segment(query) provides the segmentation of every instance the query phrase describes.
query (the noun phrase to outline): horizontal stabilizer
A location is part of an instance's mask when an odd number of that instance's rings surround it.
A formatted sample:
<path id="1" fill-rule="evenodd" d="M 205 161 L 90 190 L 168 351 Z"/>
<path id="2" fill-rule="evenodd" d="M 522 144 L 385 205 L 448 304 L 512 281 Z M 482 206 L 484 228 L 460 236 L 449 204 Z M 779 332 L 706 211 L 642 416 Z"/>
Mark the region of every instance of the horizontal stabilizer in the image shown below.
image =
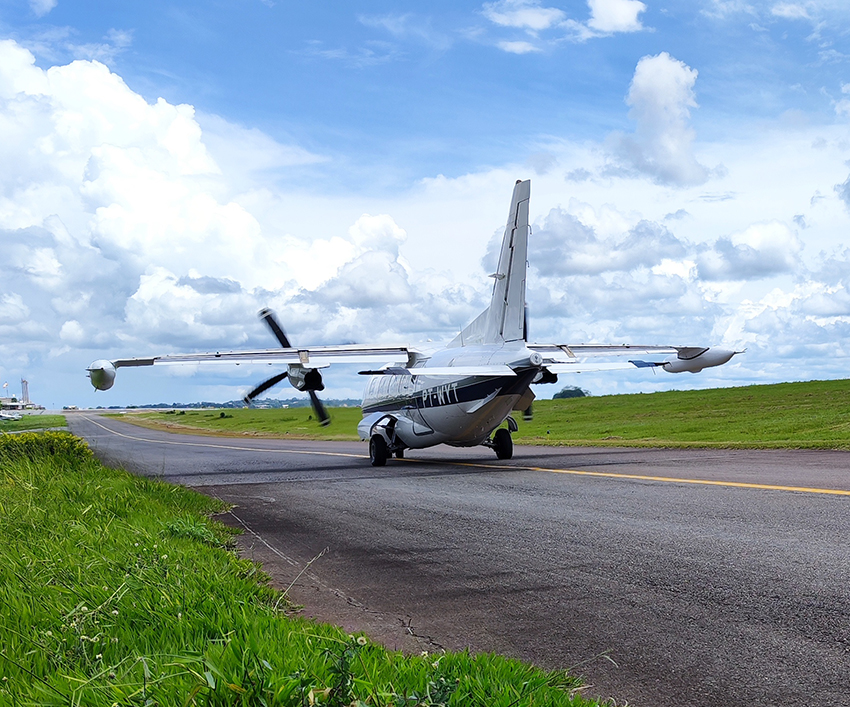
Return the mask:
<path id="1" fill-rule="evenodd" d="M 644 368 L 648 367 L 651 368 L 664 365 L 663 362 L 658 362 L 635 360 L 631 360 L 628 362 L 639 368 Z"/>

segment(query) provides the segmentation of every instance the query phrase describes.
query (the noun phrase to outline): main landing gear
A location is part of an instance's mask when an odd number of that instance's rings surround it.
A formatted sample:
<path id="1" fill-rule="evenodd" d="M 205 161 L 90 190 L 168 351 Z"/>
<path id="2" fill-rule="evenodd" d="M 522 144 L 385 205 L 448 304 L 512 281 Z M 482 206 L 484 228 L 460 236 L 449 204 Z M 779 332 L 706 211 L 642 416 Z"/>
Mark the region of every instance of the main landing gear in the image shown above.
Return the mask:
<path id="1" fill-rule="evenodd" d="M 384 437 L 379 434 L 375 434 L 370 438 L 369 447 L 370 461 L 373 466 L 382 466 L 386 465 L 387 460 L 393 456 L 398 459 L 404 458 L 404 447 L 398 447 L 394 449 L 390 449 Z"/>
<path id="2" fill-rule="evenodd" d="M 513 452 L 513 444 L 510 429 L 500 428 L 494 434 L 489 446 L 494 450 L 498 459 L 503 460 L 511 459 Z"/>
<path id="3" fill-rule="evenodd" d="M 384 466 L 389 456 L 389 451 L 385 439 L 379 434 L 371 435 L 369 446 L 370 461 L 372 466 Z"/>

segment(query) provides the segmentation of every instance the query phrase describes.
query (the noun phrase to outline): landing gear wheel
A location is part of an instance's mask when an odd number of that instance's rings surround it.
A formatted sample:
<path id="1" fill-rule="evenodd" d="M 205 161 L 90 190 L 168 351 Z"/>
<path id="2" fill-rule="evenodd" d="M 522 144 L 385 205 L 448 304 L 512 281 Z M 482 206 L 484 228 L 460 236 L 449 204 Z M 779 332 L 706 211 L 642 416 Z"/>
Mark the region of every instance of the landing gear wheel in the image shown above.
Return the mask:
<path id="1" fill-rule="evenodd" d="M 493 437 L 492 445 L 498 459 L 511 459 L 513 451 L 513 444 L 511 435 L 509 429 L 501 428 L 496 431 Z"/>
<path id="2" fill-rule="evenodd" d="M 397 449 L 394 454 L 395 458 L 399 459 L 403 459 L 404 457 L 404 449 Z"/>
<path id="3" fill-rule="evenodd" d="M 370 459 L 372 466 L 384 466 L 388 458 L 389 454 L 386 442 L 382 436 L 376 434 L 371 437 L 369 447 Z"/>

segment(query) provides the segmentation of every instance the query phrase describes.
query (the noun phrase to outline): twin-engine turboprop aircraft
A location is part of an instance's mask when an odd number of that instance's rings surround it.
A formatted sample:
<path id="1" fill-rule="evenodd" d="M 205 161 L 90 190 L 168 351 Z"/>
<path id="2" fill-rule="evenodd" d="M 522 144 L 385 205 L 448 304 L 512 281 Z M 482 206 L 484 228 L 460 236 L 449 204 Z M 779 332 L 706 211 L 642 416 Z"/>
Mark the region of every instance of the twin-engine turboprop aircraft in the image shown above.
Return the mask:
<path id="1" fill-rule="evenodd" d="M 286 364 L 286 370 L 264 382 L 245 396 L 246 404 L 287 377 L 295 388 L 309 393 L 319 422 L 327 425 L 329 418 L 315 392 L 324 389 L 320 369 L 335 363 L 384 364 L 359 373 L 369 376 L 362 405 L 363 417 L 357 428 L 362 441 L 368 440 L 371 464 L 382 467 L 390 456 L 402 457 L 405 450 L 444 444 L 461 447 L 483 445 L 493 449 L 499 459 L 510 459 L 513 452 L 511 433 L 518 428 L 510 412 L 519 409 L 529 415 L 534 394 L 530 385 L 557 382 L 557 374 L 655 366 L 671 373 L 694 372 L 728 362 L 736 352 L 717 348 L 676 346 L 538 344 L 527 342 L 525 294 L 529 216 L 530 181 L 517 181 L 513 194 L 490 305 L 445 347 L 431 354 L 410 346 L 292 346 L 272 312 L 266 309 L 260 313 L 282 348 L 267 350 L 164 355 L 154 357 L 96 361 L 87 369 L 94 388 L 105 391 L 113 386 L 117 368 L 164 364 L 224 362 Z M 629 356 L 664 356 L 662 360 L 623 359 Z"/>

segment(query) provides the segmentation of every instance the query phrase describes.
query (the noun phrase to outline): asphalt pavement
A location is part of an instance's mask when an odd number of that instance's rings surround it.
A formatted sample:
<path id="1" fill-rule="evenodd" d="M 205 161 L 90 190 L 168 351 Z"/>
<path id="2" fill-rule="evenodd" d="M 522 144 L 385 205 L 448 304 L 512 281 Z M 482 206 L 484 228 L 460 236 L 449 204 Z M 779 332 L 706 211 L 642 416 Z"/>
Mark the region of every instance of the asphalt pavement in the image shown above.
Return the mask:
<path id="1" fill-rule="evenodd" d="M 571 667 L 590 682 L 589 692 L 640 707 L 739 705 L 850 705 L 850 453 L 795 450 L 674 450 L 516 447 L 512 461 L 497 461 L 490 450 L 437 447 L 375 469 L 368 464 L 366 444 L 185 436 L 151 431 L 89 413 L 67 415 L 71 431 L 86 438 L 104 462 L 196 488 L 235 505 L 224 521 L 243 526 L 242 551 L 257 560 L 309 615 L 368 633 L 392 647 L 413 650 L 468 649 L 499 652 L 554 669 Z"/>

